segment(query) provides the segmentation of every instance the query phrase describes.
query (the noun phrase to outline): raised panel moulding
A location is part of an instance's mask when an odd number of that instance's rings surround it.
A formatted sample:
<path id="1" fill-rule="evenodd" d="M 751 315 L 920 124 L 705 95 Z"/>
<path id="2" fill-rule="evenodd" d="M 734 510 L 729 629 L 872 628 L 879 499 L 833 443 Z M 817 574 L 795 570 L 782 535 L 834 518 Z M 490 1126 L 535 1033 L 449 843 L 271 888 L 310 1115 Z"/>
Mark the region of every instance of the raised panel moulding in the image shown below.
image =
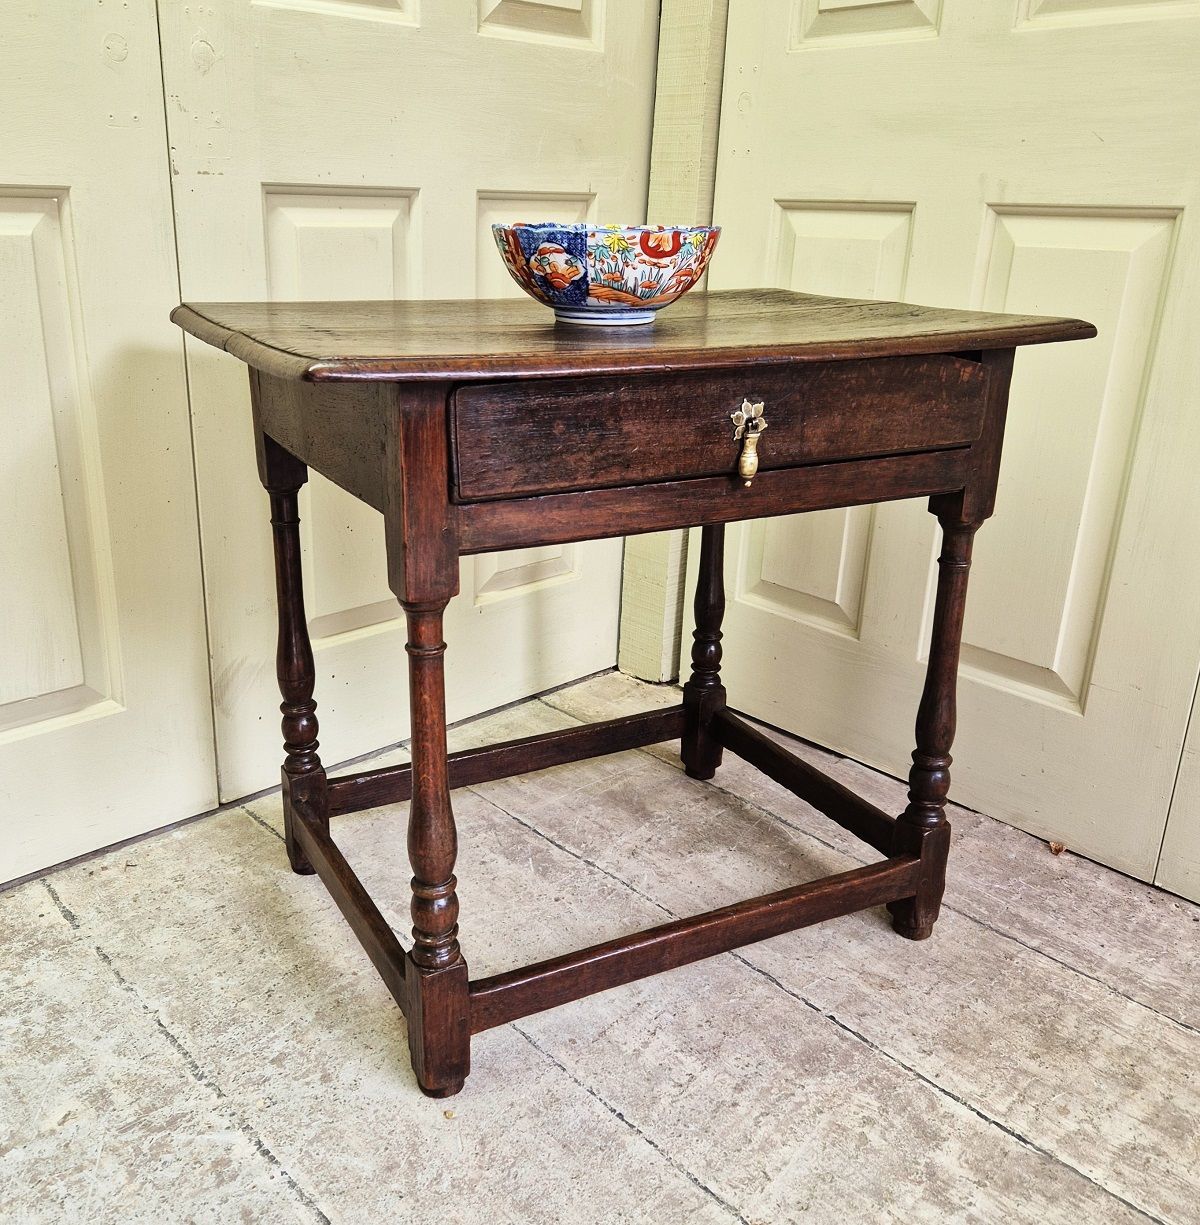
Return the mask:
<path id="1" fill-rule="evenodd" d="M 473 558 L 475 603 L 480 604 L 503 598 L 528 594 L 530 590 L 570 580 L 579 576 L 577 545 L 533 547 L 492 554 L 482 554 Z"/>
<path id="2" fill-rule="evenodd" d="M 279 9 L 332 18 L 369 20 L 416 27 L 420 24 L 418 0 L 251 0 L 255 7 Z"/>
<path id="3" fill-rule="evenodd" d="M 3 518 L 15 527 L 0 539 L 0 680 L 0 738 L 33 734 L 49 720 L 115 699 L 115 661 L 118 655 L 112 570 L 103 498 L 97 484 L 100 457 L 77 317 L 79 308 L 66 193 L 34 193 L 16 189 L 0 192 L 0 339 L 0 367 L 5 372 L 0 394 L 0 423 L 5 439 L 2 488 Z"/>
<path id="4" fill-rule="evenodd" d="M 1200 13 L 1200 0 L 1018 0 L 1015 27 L 1102 25 L 1180 17 L 1194 17 Z"/>
<path id="5" fill-rule="evenodd" d="M 1070 709 L 1083 711 L 1096 644 L 1105 609 L 1110 561 L 1122 518 L 1127 473 L 1155 347 L 1174 245 L 1177 214 L 1174 210 L 1103 210 L 994 206 L 985 235 L 978 305 L 981 309 L 1075 314 L 1095 321 L 1099 337 L 1076 345 L 1039 347 L 1021 352 L 1014 375 L 996 517 L 979 533 L 962 652 L 964 668 L 979 679 Z M 1026 575 L 1019 601 L 1012 598 L 1014 575 Z"/>
<path id="6" fill-rule="evenodd" d="M 874 510 L 872 506 L 828 510 L 746 524 L 742 547 L 738 552 L 741 562 L 735 598 L 791 619 L 857 639 L 859 634 Z"/>
<path id="7" fill-rule="evenodd" d="M 479 0 L 479 32 L 493 38 L 512 38 L 524 43 L 553 43 L 566 47 L 597 51 L 604 49 L 604 34 L 605 0 Z"/>
<path id="8" fill-rule="evenodd" d="M 808 201 L 777 199 L 773 226 L 775 283 L 779 287 L 817 294 L 902 301 L 909 258 L 914 204 L 908 203 Z"/>
<path id="9" fill-rule="evenodd" d="M 492 224 L 510 224 L 516 221 L 542 221 L 581 222 L 594 219 L 595 196 L 590 193 L 480 191 L 477 196 L 476 216 L 476 293 L 479 298 L 513 297 L 523 299 L 524 293 L 508 273 L 496 248 L 491 229 Z"/>
<path id="10" fill-rule="evenodd" d="M 597 51 L 603 48 L 605 0 L 479 0 L 478 31 L 482 35 L 532 42 L 549 43 Z"/>
<path id="11" fill-rule="evenodd" d="M 875 508 L 862 506 L 756 523 L 744 529 L 737 599 L 848 637 L 859 634 Z M 782 288 L 838 296 L 898 300 L 904 297 L 914 207 L 913 203 L 776 200 L 774 231 L 775 284 Z"/>
<path id="12" fill-rule="evenodd" d="M 315 643 L 324 644 L 340 636 L 385 627 L 401 617 L 400 606 L 387 584 L 381 559 L 386 557 L 382 516 L 317 473 L 311 473 L 301 499 L 301 535 L 310 635 Z"/>
<path id="13" fill-rule="evenodd" d="M 406 189 L 322 187 L 290 185 L 264 187 L 264 216 L 268 281 L 271 297 L 278 300 L 340 300 L 370 298 L 404 298 L 418 296 L 420 287 L 420 225 L 417 190 Z M 381 516 L 315 472 L 303 491 L 301 508 L 310 634 L 318 648 L 341 636 L 387 627 L 400 616 L 399 606 L 387 585 L 380 561 L 386 554 Z"/>
<path id="14" fill-rule="evenodd" d="M 420 242 L 417 191 L 408 189 L 356 189 L 283 186 L 264 187 L 264 213 L 269 293 L 275 300 L 350 300 L 366 298 L 405 298 L 419 296 Z"/>
<path id="15" fill-rule="evenodd" d="M 889 42 L 935 37 L 939 32 L 943 0 L 795 0 L 790 23 L 789 50 L 798 50 L 832 44 Z"/>

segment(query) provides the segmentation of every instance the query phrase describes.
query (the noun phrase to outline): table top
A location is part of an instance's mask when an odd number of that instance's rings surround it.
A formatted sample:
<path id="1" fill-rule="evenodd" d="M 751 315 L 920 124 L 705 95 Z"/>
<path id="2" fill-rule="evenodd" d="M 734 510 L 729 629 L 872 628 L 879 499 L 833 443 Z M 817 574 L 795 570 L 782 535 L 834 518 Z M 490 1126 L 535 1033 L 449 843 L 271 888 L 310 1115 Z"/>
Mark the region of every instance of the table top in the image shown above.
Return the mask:
<path id="1" fill-rule="evenodd" d="M 180 305 L 171 318 L 187 332 L 272 375 L 315 381 L 475 380 L 533 376 L 670 371 L 992 349 L 1092 337 L 1094 326 L 1078 319 L 991 313 L 817 296 L 775 289 L 692 292 L 662 312 L 653 325 L 621 328 L 556 324 L 549 309 L 526 299 L 430 301 L 271 302 Z"/>

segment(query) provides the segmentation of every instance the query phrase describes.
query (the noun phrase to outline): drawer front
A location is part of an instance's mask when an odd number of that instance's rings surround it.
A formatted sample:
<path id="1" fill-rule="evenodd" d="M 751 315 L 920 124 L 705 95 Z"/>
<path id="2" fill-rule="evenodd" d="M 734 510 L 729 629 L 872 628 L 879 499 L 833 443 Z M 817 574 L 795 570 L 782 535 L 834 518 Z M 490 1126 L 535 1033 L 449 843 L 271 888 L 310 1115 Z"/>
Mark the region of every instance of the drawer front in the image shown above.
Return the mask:
<path id="1" fill-rule="evenodd" d="M 979 364 L 943 355 L 852 361 L 770 369 L 643 376 L 542 380 L 465 386 L 454 392 L 451 419 L 455 487 L 459 500 L 476 501 L 728 474 L 735 479 L 741 448 L 731 416 L 746 401 L 762 403 L 766 426 L 757 445 L 760 472 L 828 460 L 948 448 L 969 444 L 979 437 L 984 419 L 987 375 Z"/>

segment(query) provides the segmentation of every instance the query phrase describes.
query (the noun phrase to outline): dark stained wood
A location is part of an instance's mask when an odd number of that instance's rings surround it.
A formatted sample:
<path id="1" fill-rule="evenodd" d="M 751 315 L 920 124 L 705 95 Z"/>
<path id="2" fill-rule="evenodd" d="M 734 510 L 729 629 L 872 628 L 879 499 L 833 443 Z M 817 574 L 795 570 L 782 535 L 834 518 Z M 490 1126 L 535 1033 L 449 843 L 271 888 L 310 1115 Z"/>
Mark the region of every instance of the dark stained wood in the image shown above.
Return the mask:
<path id="1" fill-rule="evenodd" d="M 455 514 L 449 495 L 449 464 L 444 390 L 439 384 L 389 389 L 392 397 L 384 456 L 385 488 L 384 518 L 390 588 L 401 602 L 420 607 L 443 606 L 459 589 L 458 553 Z"/>
<path id="2" fill-rule="evenodd" d="M 442 640 L 442 609 L 410 606 L 405 607 L 410 634 L 406 649 L 409 656 L 412 734 L 412 796 L 408 840 L 409 857 L 414 871 L 412 909 L 414 947 L 412 957 L 419 966 L 436 970 L 456 962 L 462 956 L 457 941 L 458 904 L 453 869 L 457 853 L 457 835 L 450 803 L 445 738 L 443 657 L 447 645 Z"/>
<path id="3" fill-rule="evenodd" d="M 994 507 L 1014 347 L 1095 335 L 1082 321 L 984 314 L 761 290 L 688 295 L 646 329 L 555 328 L 548 311 L 530 302 L 251 304 L 176 309 L 179 325 L 249 364 L 259 473 L 271 501 L 279 614 L 278 670 L 285 745 L 283 800 L 288 856 L 296 872 L 318 872 L 407 1016 L 411 1062 L 422 1091 L 434 1097 L 457 1093 L 470 1069 L 470 1034 L 556 1004 L 826 918 L 886 901 L 898 933 L 915 940 L 930 935 L 942 898 L 950 833 L 945 814 L 955 719 L 955 686 L 972 537 Z M 727 746 L 891 859 L 472 983 L 458 939 L 457 840 L 450 788 L 667 740 L 677 735 L 688 774 L 711 779 Z M 730 521 L 926 495 L 944 530 L 929 665 L 917 721 L 908 806 L 894 821 L 727 711 L 721 663 L 723 525 Z M 567 542 L 701 524 L 691 675 L 680 706 L 447 755 L 445 724 L 443 612 L 457 590 L 460 557 L 482 551 Z M 313 657 L 303 605 L 297 497 L 311 467 L 383 513 L 389 583 L 407 616 L 412 764 L 328 780 L 318 753 Z M 407 955 L 329 836 L 329 816 L 411 797 L 407 848 L 412 867 L 413 948 Z M 764 400 L 769 429 L 759 442 L 761 466 L 749 488 L 734 473 L 738 451 L 728 417 L 744 398 Z"/>
<path id="4" fill-rule="evenodd" d="M 270 498 L 278 617 L 276 671 L 282 702 L 280 707 L 285 756 L 281 773 L 286 848 L 293 871 L 304 876 L 314 872 L 297 838 L 296 823 L 302 813 L 328 831 L 326 776 L 318 752 L 318 723 L 314 698 L 315 670 L 304 607 L 297 493 L 308 477 L 304 466 L 269 437 L 257 432 L 257 449 L 261 478 Z M 257 380 L 252 380 L 252 398 L 256 398 Z"/>
<path id="5" fill-rule="evenodd" d="M 453 379 L 461 382 L 513 377 L 743 368 L 789 361 L 825 362 L 868 357 L 977 351 L 1091 337 L 1096 329 L 1081 320 L 997 314 L 815 296 L 774 289 L 690 293 L 660 314 L 652 327 L 621 329 L 555 325 L 551 311 L 529 300 L 187 304 L 171 314 L 181 328 L 270 374 L 320 381 Z"/>
<path id="6" fill-rule="evenodd" d="M 919 854 L 923 870 L 919 889 L 913 898 L 892 903 L 893 927 L 900 934 L 912 940 L 928 939 L 937 918 L 944 889 L 950 830 L 945 811 L 950 780 L 951 750 L 956 726 L 956 684 L 972 545 L 979 522 L 963 519 L 963 497 L 932 499 L 930 508 L 937 514 L 943 533 L 936 598 L 926 677 L 916 721 L 916 743 L 909 778 L 909 803 L 896 822 L 892 853 Z"/>
<path id="7" fill-rule="evenodd" d="M 469 1069 L 468 972 L 458 941 L 458 902 L 454 869 L 457 853 L 457 834 L 451 802 L 447 760 L 443 624 L 444 606 L 459 589 L 459 568 L 452 507 L 449 501 L 449 472 L 444 390 L 436 384 L 392 389 L 384 453 L 385 489 L 384 513 L 389 583 L 406 615 L 411 727 L 412 789 L 408 827 L 408 853 L 413 872 L 411 907 L 413 940 L 407 977 L 410 1054 L 419 1085 L 429 1096 L 446 1096 L 459 1090 Z"/>
<path id="8" fill-rule="evenodd" d="M 296 835 L 307 861 L 311 863 L 400 1007 L 407 1011 L 408 995 L 405 985 L 405 953 L 392 930 L 343 856 L 319 822 L 310 816 L 304 815 L 297 819 Z"/>
<path id="9" fill-rule="evenodd" d="M 681 706 L 618 717 L 607 721 L 551 732 L 449 754 L 447 761 L 449 786 L 453 789 L 502 778 L 512 777 L 567 763 L 660 743 L 682 735 L 684 714 Z M 345 775 L 328 780 L 330 817 L 408 800 L 412 792 L 412 764 L 406 764 Z"/>
<path id="10" fill-rule="evenodd" d="M 471 1029 L 478 1032 L 575 999 L 812 924 L 886 902 L 914 888 L 919 868 L 918 861 L 908 855 L 855 869 L 677 921 L 476 982 L 471 984 Z"/>
<path id="11" fill-rule="evenodd" d="M 978 438 L 983 423 L 988 377 L 980 363 L 942 356 L 920 356 L 745 370 L 646 377 L 633 382 L 626 378 L 544 380 L 528 384 L 501 383 L 462 387 L 454 396 L 451 415 L 456 491 L 464 501 L 549 492 L 621 486 L 735 472 L 741 448 L 730 417 L 746 400 L 763 403 L 768 427 L 759 445 L 760 472 L 826 460 L 962 446 Z"/>
<path id="12" fill-rule="evenodd" d="M 459 1090 L 469 1069 L 468 972 L 457 940 L 459 907 L 453 870 L 457 854 L 457 833 L 450 801 L 446 746 L 442 622 L 444 604 L 421 605 L 406 601 L 410 685 L 412 789 L 408 829 L 408 855 L 413 870 L 411 907 L 413 946 L 408 955 L 412 967 L 407 975 L 410 1054 L 419 1085 L 429 1096 L 447 1096 Z"/>
<path id="13" fill-rule="evenodd" d="M 687 775 L 700 780 L 712 779 L 721 762 L 721 742 L 711 733 L 713 716 L 726 706 L 726 690 L 720 678 L 722 624 L 725 608 L 723 564 L 724 565 L 724 524 L 709 524 L 702 528 L 698 572 L 694 602 L 695 624 L 691 654 L 692 673 L 682 689 L 685 725 L 681 746 L 681 756 Z"/>
<path id="14" fill-rule="evenodd" d="M 312 384 L 260 374 L 256 379 L 259 429 L 300 460 L 380 512 L 385 508 L 384 464 L 389 412 L 394 398 L 389 388 L 378 386 L 367 388 L 346 386 L 317 387 Z"/>
<path id="15" fill-rule="evenodd" d="M 982 522 L 991 516 L 994 510 L 1011 380 L 1015 354 L 1013 350 L 1001 350 L 979 354 L 979 360 L 989 376 L 986 417 L 981 435 L 970 451 L 974 468 L 973 479 L 966 483 L 964 505 L 960 514 L 971 520 Z"/>
<path id="16" fill-rule="evenodd" d="M 422 969 L 407 975 L 408 1002 L 405 1011 L 407 1021 L 410 1057 L 419 1088 L 427 1097 L 440 1098 L 452 1096 L 461 1090 L 470 1069 L 470 1008 L 467 964 L 461 959 L 454 964 L 435 970 Z"/>
<path id="17" fill-rule="evenodd" d="M 725 709 L 716 714 L 711 733 L 719 743 L 883 854 L 892 854 L 895 838 L 895 819 L 795 755 L 750 725 L 732 711 Z"/>
<path id="18" fill-rule="evenodd" d="M 465 554 L 686 527 L 898 499 L 960 489 L 972 473 L 969 448 L 838 462 L 760 473 L 748 489 L 737 478 L 713 477 L 615 489 L 543 495 L 527 499 L 463 504 L 457 508 L 460 552 Z"/>

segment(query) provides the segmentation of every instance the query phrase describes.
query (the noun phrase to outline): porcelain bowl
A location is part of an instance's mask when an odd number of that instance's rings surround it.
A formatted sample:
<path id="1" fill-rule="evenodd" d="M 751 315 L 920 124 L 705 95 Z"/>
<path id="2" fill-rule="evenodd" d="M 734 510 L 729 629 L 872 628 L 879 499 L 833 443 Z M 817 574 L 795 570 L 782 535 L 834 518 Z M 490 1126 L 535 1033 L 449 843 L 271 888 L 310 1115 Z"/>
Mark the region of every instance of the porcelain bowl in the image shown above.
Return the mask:
<path id="1" fill-rule="evenodd" d="M 673 302 L 695 284 L 705 270 L 719 237 L 721 227 L 643 226 L 602 226 L 589 223 L 520 223 L 492 225 L 493 236 L 510 274 L 527 294 L 553 309 L 557 320 L 570 324 L 634 325 L 654 322 L 655 312 Z"/>

